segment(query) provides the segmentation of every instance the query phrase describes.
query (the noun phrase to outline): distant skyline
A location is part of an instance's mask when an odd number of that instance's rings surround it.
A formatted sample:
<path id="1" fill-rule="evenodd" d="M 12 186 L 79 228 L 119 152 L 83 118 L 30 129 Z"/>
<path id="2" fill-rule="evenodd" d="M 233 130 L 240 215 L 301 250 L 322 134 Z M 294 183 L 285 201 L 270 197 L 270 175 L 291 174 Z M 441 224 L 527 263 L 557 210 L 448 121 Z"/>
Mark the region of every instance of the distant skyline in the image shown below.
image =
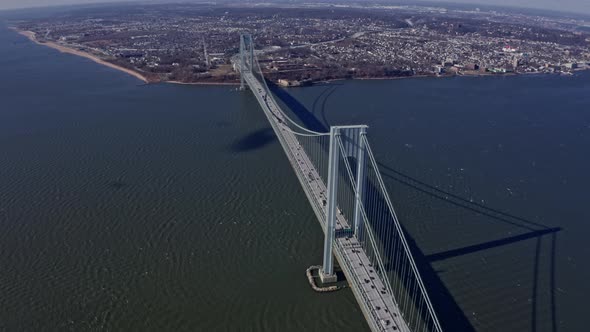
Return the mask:
<path id="1" fill-rule="evenodd" d="M 464 4 L 485 5 L 491 5 L 511 7 L 518 7 L 544 9 L 559 11 L 563 11 L 586 14 L 590 14 L 590 1 L 586 0 L 563 0 L 559 1 L 551 0 L 449 0 L 427 0 L 430 2 L 452 2 Z M 111 2 L 123 2 L 142 1 L 140 0 L 73 0 L 0 0 L 0 9 L 13 9 L 46 6 L 64 5 L 85 4 Z M 159 2 L 187 2 L 187 0 L 160 0 Z M 285 0 L 273 0 L 277 2 L 285 2 Z M 422 1 L 416 1 L 416 4 L 420 4 Z M 264 0 L 260 2 L 268 2 L 272 1 Z"/>

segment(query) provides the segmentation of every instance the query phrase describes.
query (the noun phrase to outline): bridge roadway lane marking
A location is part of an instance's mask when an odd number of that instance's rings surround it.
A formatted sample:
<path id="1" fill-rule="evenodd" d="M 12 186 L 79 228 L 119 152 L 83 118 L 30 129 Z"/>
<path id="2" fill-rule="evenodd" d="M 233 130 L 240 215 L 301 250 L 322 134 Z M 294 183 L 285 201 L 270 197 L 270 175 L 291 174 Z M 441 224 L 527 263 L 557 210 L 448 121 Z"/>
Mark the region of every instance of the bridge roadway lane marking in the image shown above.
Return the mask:
<path id="1" fill-rule="evenodd" d="M 346 266 L 350 272 L 350 276 L 356 279 L 356 285 L 367 299 L 356 299 L 366 304 L 371 312 L 372 317 L 379 326 L 385 331 L 396 331 L 409 332 L 410 330 L 403 319 L 397 306 L 392 297 L 387 291 L 381 279 L 376 273 L 361 245 L 355 237 L 336 237 L 336 249 L 350 266 Z M 260 100 L 264 100 L 263 87 L 251 74 L 246 74 L 246 80 L 251 89 L 257 96 L 262 108 L 272 114 L 269 118 L 282 130 L 275 133 L 282 136 L 288 147 L 295 163 L 291 162 L 293 167 L 303 175 L 315 200 L 312 204 L 316 204 L 325 215 L 325 207 L 322 200 L 326 198 L 326 187 L 318 172 L 295 136 L 287 125 L 281 111 L 272 98 L 267 98 L 263 104 Z M 351 226 L 338 208 L 336 230 L 348 230 Z M 325 223 L 325 217 L 320 222 Z"/>

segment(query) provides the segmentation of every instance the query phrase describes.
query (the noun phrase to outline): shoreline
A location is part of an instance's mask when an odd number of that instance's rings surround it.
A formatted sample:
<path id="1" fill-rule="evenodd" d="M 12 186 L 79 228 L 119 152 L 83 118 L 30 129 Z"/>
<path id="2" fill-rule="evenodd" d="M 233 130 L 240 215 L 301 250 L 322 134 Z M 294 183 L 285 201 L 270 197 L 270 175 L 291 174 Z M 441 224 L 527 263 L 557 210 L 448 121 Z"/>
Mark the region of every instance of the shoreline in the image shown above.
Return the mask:
<path id="1" fill-rule="evenodd" d="M 125 73 L 134 77 L 146 83 L 150 83 L 150 81 L 144 76 L 139 73 L 127 68 L 122 67 L 103 60 L 98 57 L 87 52 L 82 51 L 78 50 L 50 41 L 46 42 L 42 42 L 38 41 L 34 32 L 30 31 L 22 31 L 15 28 L 10 28 L 18 33 L 26 37 L 34 43 L 52 48 L 64 53 L 70 54 L 86 58 L 91 60 L 94 62 Z"/>
<path id="2" fill-rule="evenodd" d="M 31 31 L 26 31 L 20 30 L 15 27 L 10 27 L 10 29 L 26 37 L 31 41 L 38 45 L 46 46 L 57 50 L 63 53 L 71 54 L 89 59 L 98 64 L 123 72 L 136 78 L 147 84 L 157 84 L 159 83 L 185 85 L 200 85 L 207 86 L 205 85 L 217 86 L 234 86 L 241 84 L 238 82 L 194 82 L 166 81 L 151 81 L 146 77 L 138 72 L 106 61 L 90 53 L 74 49 L 73 48 L 50 41 L 46 42 L 41 42 L 36 38 L 36 34 Z"/>
<path id="3" fill-rule="evenodd" d="M 188 85 L 202 85 L 221 86 L 238 86 L 241 84 L 238 82 L 184 82 L 172 80 L 170 81 L 162 81 L 158 83 L 162 83 L 167 84 Z"/>
<path id="4" fill-rule="evenodd" d="M 90 53 L 72 48 L 52 41 L 40 42 L 36 37 L 36 32 L 20 30 L 15 27 L 10 27 L 10 29 L 27 38 L 36 44 L 46 46 L 57 50 L 63 53 L 70 54 L 86 58 L 98 64 L 123 72 L 136 78 L 147 84 L 154 84 L 159 83 L 185 85 L 204 86 L 236 86 L 241 84 L 238 82 L 183 82 L 174 80 L 166 81 L 150 81 L 147 77 L 136 71 L 106 61 Z M 332 82 L 343 81 L 366 80 L 397 80 L 413 78 L 438 78 L 461 77 L 489 77 L 548 74 L 550 75 L 553 73 L 537 72 L 531 72 L 527 73 L 505 73 L 501 74 L 487 73 L 476 73 L 449 75 L 419 75 L 391 77 L 370 77 L 348 78 L 341 78 L 322 80 L 312 82 L 311 85 L 322 84 L 328 84 Z M 590 68 L 581 68 L 573 71 L 579 71 L 590 70 Z"/>
<path id="5" fill-rule="evenodd" d="M 538 72 L 504 73 L 487 73 L 468 74 L 444 75 L 418 75 L 408 76 L 386 77 L 369 77 L 347 78 L 341 78 L 322 80 L 312 82 L 311 85 L 322 84 L 327 84 L 340 81 L 360 81 L 383 80 L 390 80 L 419 79 L 445 79 L 457 77 L 462 78 L 478 78 L 501 77 L 508 77 L 542 75 L 565 75 L 562 73 Z M 571 74 L 575 74 L 575 73 L 590 70 L 590 66 L 586 68 L 582 68 L 574 69 Z M 290 88 L 297 88 L 297 86 L 287 87 Z"/>

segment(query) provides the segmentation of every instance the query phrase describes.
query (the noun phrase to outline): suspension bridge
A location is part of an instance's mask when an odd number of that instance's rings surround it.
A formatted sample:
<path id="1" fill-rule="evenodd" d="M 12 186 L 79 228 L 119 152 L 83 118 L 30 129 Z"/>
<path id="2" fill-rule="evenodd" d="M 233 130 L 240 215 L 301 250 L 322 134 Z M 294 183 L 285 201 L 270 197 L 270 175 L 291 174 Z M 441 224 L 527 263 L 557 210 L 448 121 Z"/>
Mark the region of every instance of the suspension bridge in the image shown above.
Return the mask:
<path id="1" fill-rule="evenodd" d="M 334 258 L 336 259 L 372 331 L 443 331 L 429 297 L 386 189 L 368 140 L 366 125 L 332 126 L 329 132 L 319 132 L 311 130 L 291 119 L 275 99 L 265 80 L 254 49 L 254 43 L 250 34 L 245 33 L 240 35 L 240 54 L 232 60 L 236 70 L 240 72 L 242 89 L 249 88 L 256 98 L 275 133 L 300 183 L 325 234 L 324 242 L 323 263 L 318 275 L 324 284 L 335 282 Z"/>

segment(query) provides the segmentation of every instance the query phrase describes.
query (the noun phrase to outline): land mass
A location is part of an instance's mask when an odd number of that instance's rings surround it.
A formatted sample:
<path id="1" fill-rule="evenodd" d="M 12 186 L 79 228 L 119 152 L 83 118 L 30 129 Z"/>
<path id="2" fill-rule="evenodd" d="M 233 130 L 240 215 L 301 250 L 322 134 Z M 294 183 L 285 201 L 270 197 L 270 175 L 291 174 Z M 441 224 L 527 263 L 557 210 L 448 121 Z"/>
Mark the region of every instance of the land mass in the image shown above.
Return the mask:
<path id="1" fill-rule="evenodd" d="M 90 53 L 81 50 L 77 50 L 73 48 L 62 45 L 55 42 L 47 41 L 43 42 L 39 42 L 36 37 L 36 33 L 31 31 L 19 31 L 18 29 L 14 29 L 20 34 L 26 37 L 35 43 L 49 47 L 57 50 L 61 52 L 75 55 L 87 58 L 99 64 L 104 65 L 109 67 L 123 72 L 135 77 L 140 80 L 146 83 L 150 82 L 149 79 L 144 76 L 138 72 L 115 64 L 106 61 Z"/>
<path id="2" fill-rule="evenodd" d="M 297 3 L 286 5 L 227 3 L 219 5 L 206 4 L 138 5 L 109 5 L 91 9 L 75 8 L 59 16 L 15 22 L 15 29 L 36 43 L 86 58 L 134 76 L 147 83 L 164 82 L 187 84 L 237 84 L 240 77 L 232 65 L 232 60 L 239 51 L 239 32 L 249 31 L 254 36 L 261 67 L 267 78 L 283 86 L 296 86 L 321 81 L 344 79 L 400 78 L 422 76 L 441 77 L 459 75 L 497 75 L 531 73 L 567 73 L 590 68 L 590 21 L 577 17 L 523 15 L 519 12 L 482 11 L 478 9 L 384 5 L 379 3 L 358 5 L 336 4 L 313 5 Z"/>

